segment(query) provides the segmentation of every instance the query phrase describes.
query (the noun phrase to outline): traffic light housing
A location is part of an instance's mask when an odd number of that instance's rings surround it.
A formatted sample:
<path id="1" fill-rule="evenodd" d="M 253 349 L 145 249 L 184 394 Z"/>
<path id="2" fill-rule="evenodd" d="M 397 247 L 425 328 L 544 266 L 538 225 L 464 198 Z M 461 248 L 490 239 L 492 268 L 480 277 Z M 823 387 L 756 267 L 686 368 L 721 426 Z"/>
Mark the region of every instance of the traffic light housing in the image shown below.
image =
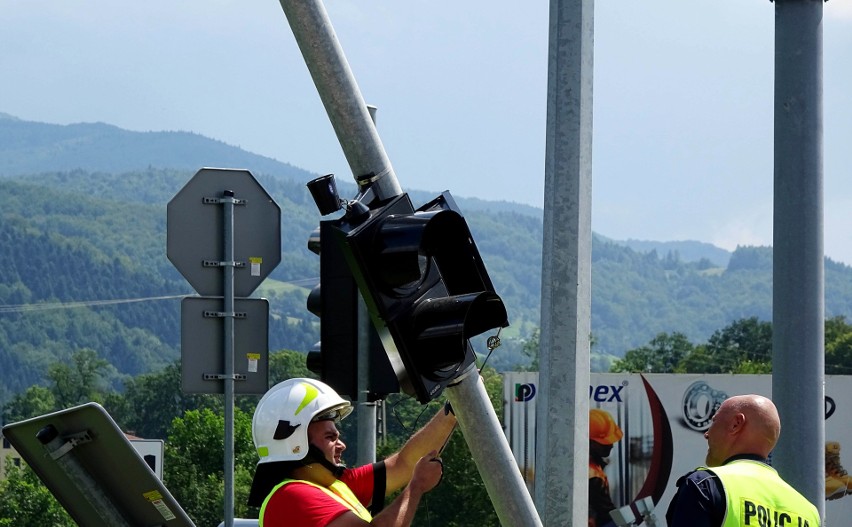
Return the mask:
<path id="1" fill-rule="evenodd" d="M 320 318 L 320 328 L 321 338 L 307 354 L 306 366 L 340 394 L 356 400 L 358 395 L 358 354 L 359 336 L 366 330 L 366 344 L 368 348 L 369 374 L 366 388 L 368 401 L 373 401 L 383 398 L 388 394 L 399 392 L 399 385 L 376 332 L 372 324 L 360 324 L 358 313 L 359 298 L 357 286 L 339 244 L 333 241 L 329 232 L 332 222 L 323 220 L 308 240 L 308 248 L 320 256 L 320 282 L 310 293 L 307 302 L 308 310 Z"/>
<path id="2" fill-rule="evenodd" d="M 351 269 L 403 391 L 425 403 L 435 398 L 462 373 L 475 364 L 475 354 L 469 339 L 490 329 L 509 326 L 505 306 L 496 293 L 465 221 L 449 191 L 415 210 L 407 194 L 395 197 L 355 221 L 337 220 L 332 231 L 342 245 Z"/>

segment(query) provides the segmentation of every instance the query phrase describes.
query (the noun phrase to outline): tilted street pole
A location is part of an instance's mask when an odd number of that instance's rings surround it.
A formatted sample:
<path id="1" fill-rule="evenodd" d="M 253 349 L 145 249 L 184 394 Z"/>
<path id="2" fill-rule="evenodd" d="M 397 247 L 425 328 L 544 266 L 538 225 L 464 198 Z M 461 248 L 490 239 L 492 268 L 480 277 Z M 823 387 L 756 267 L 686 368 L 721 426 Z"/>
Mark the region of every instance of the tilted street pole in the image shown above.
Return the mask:
<path id="1" fill-rule="evenodd" d="M 507 527 L 530 527 L 543 525 L 516 462 L 487 394 L 482 379 L 474 367 L 467 374 L 463 374 L 458 383 L 448 387 L 446 392 L 457 416 L 459 426 L 465 438 L 472 438 L 468 443 L 469 447 L 501 524 Z"/>
<path id="2" fill-rule="evenodd" d="M 360 189 L 373 194 L 370 198 L 384 200 L 403 194 L 365 102 L 334 31 L 322 2 L 318 0 L 279 0 L 290 25 L 351 170 Z"/>
<path id="3" fill-rule="evenodd" d="M 360 191 L 358 199 L 368 205 L 401 195 L 402 191 L 370 115 L 321 0 L 279 0 L 304 58 Z M 489 448 L 502 452 L 508 448 L 508 444 L 485 391 L 477 389 L 480 385 L 479 375 L 463 375 L 456 386 L 448 390 L 448 394 L 459 407 L 457 414 L 460 423 L 477 423 L 462 426 L 468 446 L 476 460 L 486 460 L 490 454 Z M 542 525 L 513 457 L 510 464 L 477 463 L 479 471 L 503 525 L 515 527 L 535 526 Z M 491 412 L 481 411 L 487 406 Z"/>

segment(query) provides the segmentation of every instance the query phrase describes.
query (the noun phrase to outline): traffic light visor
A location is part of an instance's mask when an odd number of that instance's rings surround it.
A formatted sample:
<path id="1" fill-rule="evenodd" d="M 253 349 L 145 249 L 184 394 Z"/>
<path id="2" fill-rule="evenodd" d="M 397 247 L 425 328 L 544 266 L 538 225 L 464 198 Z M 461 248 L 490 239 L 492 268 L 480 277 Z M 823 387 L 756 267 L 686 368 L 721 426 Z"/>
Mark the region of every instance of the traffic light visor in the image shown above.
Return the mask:
<path id="1" fill-rule="evenodd" d="M 413 330 L 416 340 L 413 358 L 421 372 L 428 377 L 439 378 L 456 369 L 463 363 L 469 346 L 468 339 L 491 329 L 508 325 L 506 309 L 499 296 L 490 291 L 449 297 L 430 298 L 417 303 L 413 315 Z"/>

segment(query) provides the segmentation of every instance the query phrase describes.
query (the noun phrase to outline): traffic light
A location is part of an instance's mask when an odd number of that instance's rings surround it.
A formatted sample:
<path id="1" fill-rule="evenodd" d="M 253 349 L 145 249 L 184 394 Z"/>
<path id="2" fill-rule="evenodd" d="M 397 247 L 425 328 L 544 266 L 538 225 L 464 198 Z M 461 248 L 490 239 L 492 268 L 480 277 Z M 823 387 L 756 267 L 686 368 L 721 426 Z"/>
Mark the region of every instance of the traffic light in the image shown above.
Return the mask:
<path id="1" fill-rule="evenodd" d="M 474 365 L 475 355 L 469 339 L 490 329 L 509 326 L 505 306 L 496 293 L 465 221 L 448 191 L 415 211 L 407 194 L 400 195 L 350 221 L 336 220 L 328 233 L 336 235 L 343 246 L 351 269 L 403 391 L 425 403 L 435 398 L 462 373 Z"/>
<path id="2" fill-rule="evenodd" d="M 307 302 L 308 310 L 320 318 L 321 330 L 321 340 L 308 352 L 307 367 L 338 392 L 355 400 L 358 394 L 358 358 L 359 326 L 367 331 L 369 374 L 366 390 L 368 400 L 373 401 L 399 391 L 399 386 L 392 368 L 372 324 L 360 324 L 358 313 L 359 297 L 357 287 L 340 246 L 332 240 L 329 231 L 332 221 L 322 221 L 319 228 L 309 237 L 308 246 L 311 251 L 320 254 L 320 282 L 310 293 Z"/>

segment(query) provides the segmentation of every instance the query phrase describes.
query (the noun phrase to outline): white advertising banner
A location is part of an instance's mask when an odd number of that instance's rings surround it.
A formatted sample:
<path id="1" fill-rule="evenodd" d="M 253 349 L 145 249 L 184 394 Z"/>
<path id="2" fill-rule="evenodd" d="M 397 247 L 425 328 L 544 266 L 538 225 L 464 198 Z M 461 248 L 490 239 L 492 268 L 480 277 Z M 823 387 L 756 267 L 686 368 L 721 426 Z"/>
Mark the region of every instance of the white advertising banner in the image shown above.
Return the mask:
<path id="1" fill-rule="evenodd" d="M 728 396 L 749 393 L 760 394 L 771 398 L 771 375 L 639 374 L 592 373 L 590 390 L 590 427 L 610 427 L 623 433 L 610 433 L 606 442 L 613 441 L 601 470 L 605 473 L 612 504 L 629 517 L 632 510 L 638 521 L 650 512 L 657 526 L 665 526 L 665 513 L 675 492 L 677 478 L 704 464 L 707 447 L 703 434 L 719 405 Z M 826 497 L 826 525 L 844 525 L 852 515 L 852 494 L 847 494 L 844 462 L 852 470 L 852 376 L 826 376 Z M 509 443 L 528 486 L 534 493 L 535 457 L 535 409 L 538 381 L 538 372 L 508 372 L 504 375 L 504 425 Z"/>

